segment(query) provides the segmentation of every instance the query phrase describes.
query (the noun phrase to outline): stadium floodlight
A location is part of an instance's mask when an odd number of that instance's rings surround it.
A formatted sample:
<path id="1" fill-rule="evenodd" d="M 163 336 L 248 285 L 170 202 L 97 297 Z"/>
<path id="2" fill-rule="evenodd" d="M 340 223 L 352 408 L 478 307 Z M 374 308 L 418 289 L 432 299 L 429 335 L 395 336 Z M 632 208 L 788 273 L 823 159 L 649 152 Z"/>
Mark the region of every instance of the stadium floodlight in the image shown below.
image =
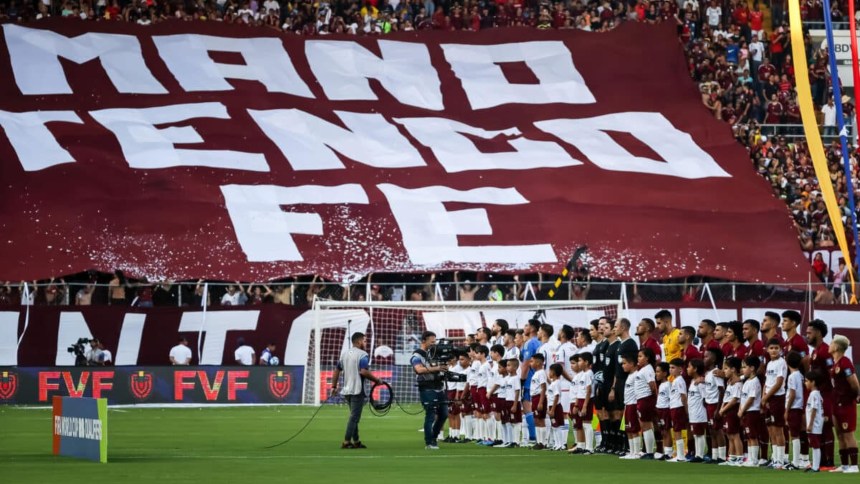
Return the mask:
<path id="1" fill-rule="evenodd" d="M 528 320 L 538 315 L 539 319 L 558 328 L 566 324 L 576 328 L 587 328 L 590 321 L 604 315 L 616 318 L 622 311 L 622 300 L 595 300 L 573 301 L 563 300 L 491 301 L 335 301 L 316 299 L 313 305 L 313 326 L 304 376 L 302 404 L 318 405 L 327 399 L 332 385 L 331 376 L 342 351 L 350 346 L 350 336 L 357 331 L 367 334 L 367 349 L 371 359 L 371 369 L 378 377 L 390 382 L 397 400 L 402 403 L 419 401 L 409 361 L 423 331 L 430 330 L 437 334 L 437 338 L 446 338 L 464 345 L 465 337 L 483 326 L 491 328 L 496 319 L 505 319 L 511 329 L 523 328 Z"/>

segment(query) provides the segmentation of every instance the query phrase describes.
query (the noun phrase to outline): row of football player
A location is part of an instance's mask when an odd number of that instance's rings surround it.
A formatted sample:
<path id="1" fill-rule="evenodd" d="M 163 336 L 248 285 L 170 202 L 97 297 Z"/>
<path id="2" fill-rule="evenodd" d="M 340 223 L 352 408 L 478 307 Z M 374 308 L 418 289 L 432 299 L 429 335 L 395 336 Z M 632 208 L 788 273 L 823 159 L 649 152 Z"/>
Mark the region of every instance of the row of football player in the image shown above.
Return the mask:
<path id="1" fill-rule="evenodd" d="M 857 382 L 852 363 L 844 356 L 849 343 L 846 338 L 837 336 L 829 347 L 836 363 L 831 376 L 814 369 L 803 376 L 802 355 L 792 351 L 784 360 L 780 341 L 768 341 L 769 360 L 763 388 L 758 376 L 759 357 L 723 358 L 723 352 L 714 348 L 707 349 L 704 359 L 682 360 L 656 364 L 654 353 L 650 348 L 621 355 L 622 367 L 627 376 L 620 400 L 623 404 L 627 450 L 622 457 L 696 462 L 704 462 L 706 445 L 710 437 L 710 462 L 726 465 L 758 466 L 767 454 L 766 441 L 771 441 L 772 450 L 771 467 L 781 469 L 808 468 L 811 472 L 820 470 L 821 445 L 828 437 L 823 435 L 825 419 L 836 418 L 843 466 L 833 470 L 841 472 L 857 472 L 857 447 L 852 435 L 856 427 Z M 500 447 L 516 447 L 522 426 L 521 388 L 517 358 L 504 359 L 506 349 L 498 344 L 489 350 L 483 345 L 475 345 L 450 368 L 453 372 L 489 371 L 486 382 L 453 384 L 449 386 L 451 418 L 448 441 L 463 439 Z M 537 427 L 537 448 L 566 449 L 569 429 L 566 419 L 571 418 L 576 434 L 576 445 L 568 450 L 573 453 L 594 453 L 592 402 L 596 391 L 590 353 L 574 355 L 570 361 L 571 376 L 561 363 L 551 364 L 547 372 L 544 354 L 537 353 L 527 362 L 533 370 L 529 395 Z M 688 459 L 684 458 L 684 430 L 692 437 L 695 452 Z M 831 402 L 826 397 L 835 386 L 836 406 L 831 417 Z M 785 435 L 787 430 L 792 444 L 792 461 L 788 459 Z M 806 443 L 813 448 L 811 466 L 807 459 Z M 662 442 L 662 452 L 658 451 L 657 442 Z M 759 441 L 765 441 L 765 447 L 760 450 Z"/>

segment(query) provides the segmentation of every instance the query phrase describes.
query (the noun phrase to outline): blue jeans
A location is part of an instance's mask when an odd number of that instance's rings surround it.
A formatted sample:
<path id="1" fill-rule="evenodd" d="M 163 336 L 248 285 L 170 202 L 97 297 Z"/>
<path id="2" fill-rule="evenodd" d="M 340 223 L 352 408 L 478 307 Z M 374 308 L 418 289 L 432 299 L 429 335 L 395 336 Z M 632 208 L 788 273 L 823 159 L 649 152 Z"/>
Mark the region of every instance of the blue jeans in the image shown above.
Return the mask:
<path id="1" fill-rule="evenodd" d="M 366 399 L 364 394 L 359 394 L 357 395 L 346 395 L 345 398 L 349 407 L 350 414 L 345 433 L 344 442 L 360 442 L 358 426 Z"/>
<path id="2" fill-rule="evenodd" d="M 422 405 L 425 411 L 424 431 L 425 445 L 435 445 L 437 440 L 437 436 L 442 429 L 448 416 L 448 408 L 446 395 L 443 390 L 423 389 L 419 389 L 420 397 Z"/>

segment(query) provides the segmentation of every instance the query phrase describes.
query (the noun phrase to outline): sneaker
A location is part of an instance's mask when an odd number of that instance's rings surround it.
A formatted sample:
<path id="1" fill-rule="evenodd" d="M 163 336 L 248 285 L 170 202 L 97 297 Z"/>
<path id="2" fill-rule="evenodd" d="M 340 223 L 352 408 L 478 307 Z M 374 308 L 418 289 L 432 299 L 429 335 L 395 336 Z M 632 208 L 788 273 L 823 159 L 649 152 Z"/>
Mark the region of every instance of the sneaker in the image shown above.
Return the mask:
<path id="1" fill-rule="evenodd" d="M 360 441 L 352 443 L 354 449 L 366 449 L 367 447 Z"/>
<path id="2" fill-rule="evenodd" d="M 673 458 L 666 460 L 666 462 L 677 463 L 685 463 L 687 462 L 686 459 L 682 458 Z"/>
<path id="3" fill-rule="evenodd" d="M 689 463 L 702 463 L 704 462 L 703 458 L 695 456 L 688 460 L 686 461 Z"/>
<path id="4" fill-rule="evenodd" d="M 619 459 L 626 460 L 631 460 L 636 459 L 636 456 L 634 454 L 630 453 L 619 457 Z"/>
<path id="5" fill-rule="evenodd" d="M 818 469 L 808 468 L 804 470 L 804 472 L 809 473 L 816 473 L 820 472 Z"/>
<path id="6" fill-rule="evenodd" d="M 754 459 L 748 459 L 742 464 L 740 465 L 743 467 L 759 467 L 758 461 Z"/>
<path id="7" fill-rule="evenodd" d="M 719 463 L 716 465 L 725 466 L 731 466 L 736 465 L 736 462 L 732 460 L 728 460 Z"/>
<path id="8" fill-rule="evenodd" d="M 502 445 L 504 442 L 501 440 L 494 440 L 491 445 L 494 446 Z"/>
<path id="9" fill-rule="evenodd" d="M 439 450 L 439 449 L 438 445 L 432 444 L 425 446 L 425 450 Z"/>
<path id="10" fill-rule="evenodd" d="M 843 466 L 845 465 L 837 467 L 836 467 L 833 469 L 828 472 L 835 473 L 843 473 L 848 466 Z"/>
<path id="11" fill-rule="evenodd" d="M 766 467 L 764 468 L 770 467 L 772 463 L 771 462 L 770 460 L 763 459 L 759 459 L 757 462 L 757 466 L 760 467 Z"/>
<path id="12" fill-rule="evenodd" d="M 661 456 L 659 460 L 664 461 L 668 461 L 672 459 L 672 455 L 670 454 L 665 454 Z"/>
<path id="13" fill-rule="evenodd" d="M 341 449 L 350 449 L 354 448 L 353 444 L 350 442 L 345 442 L 341 444 Z"/>
<path id="14" fill-rule="evenodd" d="M 641 460 L 655 460 L 655 455 L 652 453 L 645 453 L 638 458 Z"/>
<path id="15" fill-rule="evenodd" d="M 654 460 L 662 460 L 663 454 L 659 452 L 655 452 L 653 456 L 654 458 Z"/>
<path id="16" fill-rule="evenodd" d="M 860 473 L 860 468 L 859 470 L 858 466 L 848 466 L 848 468 L 844 470 L 844 473 L 848 473 L 852 474 L 856 473 Z"/>
<path id="17" fill-rule="evenodd" d="M 832 471 L 837 468 L 836 467 L 830 466 L 820 466 L 820 468 L 819 470 L 823 472 L 828 472 Z M 808 467 L 806 468 L 812 468 L 810 467 L 812 466 Z"/>
<path id="18" fill-rule="evenodd" d="M 543 444 L 539 443 L 538 443 L 531 447 L 534 450 L 542 450 L 546 448 Z"/>
<path id="19" fill-rule="evenodd" d="M 784 470 L 788 470 L 790 471 L 795 470 L 799 470 L 799 467 L 794 465 L 793 463 L 789 463 L 783 467 Z"/>
<path id="20" fill-rule="evenodd" d="M 708 464 L 712 463 L 712 459 L 710 456 L 706 455 L 707 456 L 703 457 L 703 463 Z"/>
<path id="21" fill-rule="evenodd" d="M 602 444 L 597 447 L 594 450 L 595 453 L 601 454 L 605 452 L 606 452 L 606 446 L 605 448 Z"/>

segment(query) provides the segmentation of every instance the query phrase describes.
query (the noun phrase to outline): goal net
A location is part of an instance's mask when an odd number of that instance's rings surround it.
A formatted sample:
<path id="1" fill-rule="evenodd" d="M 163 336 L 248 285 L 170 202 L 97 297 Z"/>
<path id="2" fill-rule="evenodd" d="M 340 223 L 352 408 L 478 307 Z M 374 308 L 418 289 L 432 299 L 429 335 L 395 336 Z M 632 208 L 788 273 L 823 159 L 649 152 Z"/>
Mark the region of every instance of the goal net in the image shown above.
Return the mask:
<path id="1" fill-rule="evenodd" d="M 457 346 L 464 346 L 466 335 L 473 334 L 481 327 L 491 328 L 497 319 L 507 320 L 510 329 L 521 329 L 540 311 L 538 319 L 555 327 L 556 331 L 565 324 L 577 328 L 588 328 L 590 321 L 605 315 L 615 318 L 621 313 L 621 300 L 550 301 L 504 301 L 500 302 L 450 301 L 407 301 L 365 302 L 331 301 L 316 299 L 313 307 L 314 327 L 311 336 L 303 383 L 303 404 L 318 405 L 328 399 L 332 386 L 332 375 L 342 352 L 351 346 L 350 337 L 356 332 L 363 332 L 367 337 L 366 349 L 370 355 L 372 372 L 378 377 L 390 383 L 398 401 L 404 403 L 420 401 L 409 361 L 414 350 L 418 347 L 421 333 L 426 330 L 432 331 L 440 338 L 452 339 Z"/>

